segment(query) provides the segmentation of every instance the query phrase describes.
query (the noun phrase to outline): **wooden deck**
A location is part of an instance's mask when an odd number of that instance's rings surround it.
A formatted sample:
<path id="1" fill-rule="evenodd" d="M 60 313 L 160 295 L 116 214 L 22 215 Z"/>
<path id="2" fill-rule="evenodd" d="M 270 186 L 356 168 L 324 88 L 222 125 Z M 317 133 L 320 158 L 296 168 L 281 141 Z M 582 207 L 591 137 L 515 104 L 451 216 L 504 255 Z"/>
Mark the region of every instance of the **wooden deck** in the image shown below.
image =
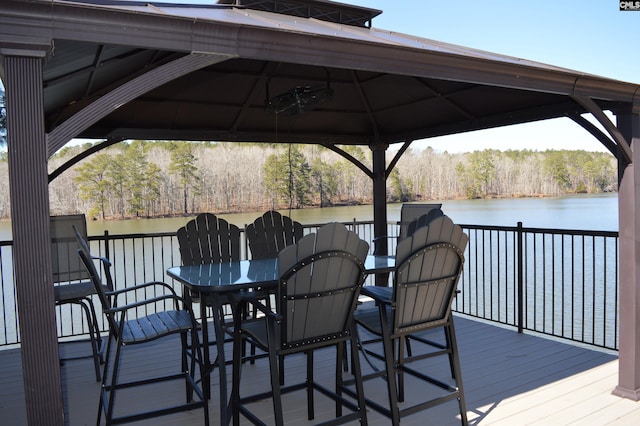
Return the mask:
<path id="1" fill-rule="evenodd" d="M 617 382 L 617 355 L 526 334 L 521 336 L 512 330 L 457 316 L 456 327 L 460 349 L 464 385 L 470 423 L 477 425 L 563 425 L 578 424 L 601 425 L 640 425 L 640 403 L 610 395 Z M 62 373 L 68 424 L 73 425 L 95 424 L 99 387 L 95 380 L 91 359 L 64 362 Z M 0 351 L 0 422 L 4 425 L 25 425 L 26 419 L 19 349 Z M 132 346 L 126 356 L 130 360 L 122 374 L 141 374 L 150 369 L 167 368 L 177 362 L 177 339 L 169 342 L 158 342 L 141 349 Z M 119 399 L 118 406 L 126 410 L 131 407 L 160 403 L 183 395 L 183 386 L 178 383 L 149 390 L 149 393 L 132 393 Z M 423 425 L 427 423 L 441 425 L 458 424 L 456 404 L 452 402 L 403 419 L 402 425 Z M 284 400 L 287 424 L 307 424 L 304 395 L 295 393 Z M 202 409 L 139 423 L 153 425 L 202 425 Z M 262 359 L 253 366 L 246 365 L 242 376 L 251 387 L 267 386 L 266 362 Z M 288 381 L 303 374 L 303 357 L 297 356 L 287 360 Z M 212 374 L 211 424 L 218 424 L 217 376 Z M 317 356 L 318 375 L 328 370 L 329 380 L 333 370 L 330 366 L 333 356 Z M 334 405 L 317 396 L 317 418 L 322 420 L 325 411 L 331 413 Z M 382 382 L 366 384 L 367 395 L 384 395 Z M 386 425 L 390 421 L 369 410 L 369 424 Z M 88 349 L 88 342 L 65 344 L 64 351 L 76 351 Z M 409 381 L 407 394 L 421 396 L 427 391 Z M 256 407 L 267 418 L 271 417 L 269 402 Z M 424 368 L 437 369 L 439 364 L 433 360 Z M 370 368 L 363 361 L 363 368 Z"/>

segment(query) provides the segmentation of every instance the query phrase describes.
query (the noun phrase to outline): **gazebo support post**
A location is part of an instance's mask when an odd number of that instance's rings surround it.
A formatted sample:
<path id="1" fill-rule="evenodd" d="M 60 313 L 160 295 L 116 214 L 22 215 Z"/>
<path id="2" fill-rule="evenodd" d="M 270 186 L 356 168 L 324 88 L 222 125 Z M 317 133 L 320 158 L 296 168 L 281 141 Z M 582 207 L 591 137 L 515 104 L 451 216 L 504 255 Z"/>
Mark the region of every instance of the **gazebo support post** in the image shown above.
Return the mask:
<path id="1" fill-rule="evenodd" d="M 632 154 L 631 163 L 619 161 L 619 190 L 618 194 L 619 212 L 619 356 L 618 383 L 612 394 L 636 401 L 640 400 L 640 172 L 635 169 L 635 165 L 640 164 L 640 111 L 627 111 L 617 116 L 618 122 L 617 126 L 625 138 L 630 143 Z"/>
<path id="2" fill-rule="evenodd" d="M 378 238 L 374 246 L 374 254 L 379 255 L 388 255 L 388 246 L 386 238 L 380 238 L 388 235 L 387 228 L 386 178 L 386 161 L 385 156 L 388 145 L 381 143 L 376 143 L 371 146 L 372 152 L 373 180 L 373 198 L 374 238 Z M 375 284 L 381 286 L 388 286 L 388 274 L 376 274 Z"/>
<path id="3" fill-rule="evenodd" d="M 57 338 L 53 282 L 51 264 L 47 162 L 48 158 L 44 124 L 42 72 L 42 59 L 46 53 L 41 50 L 29 51 L 22 49 L 3 49 L 6 88 L 9 180 L 13 241 L 13 260 L 19 318 L 23 375 L 27 420 L 29 425 L 64 425 L 64 410 Z"/>

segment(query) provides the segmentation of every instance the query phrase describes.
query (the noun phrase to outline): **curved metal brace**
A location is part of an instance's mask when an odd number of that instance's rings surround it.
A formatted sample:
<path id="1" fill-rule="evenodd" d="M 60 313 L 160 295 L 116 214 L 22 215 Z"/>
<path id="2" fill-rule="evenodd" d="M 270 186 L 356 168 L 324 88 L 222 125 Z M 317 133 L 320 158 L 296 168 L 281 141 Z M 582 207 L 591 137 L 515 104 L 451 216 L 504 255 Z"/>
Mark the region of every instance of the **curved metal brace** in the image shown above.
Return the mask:
<path id="1" fill-rule="evenodd" d="M 339 148 L 333 144 L 327 144 L 322 144 L 325 148 L 329 149 L 338 154 L 356 166 L 364 172 L 369 178 L 373 179 L 374 176 L 372 171 L 360 161 L 345 151 Z"/>
<path id="2" fill-rule="evenodd" d="M 231 55 L 192 53 L 153 69 L 127 82 L 101 97 L 81 110 L 47 135 L 47 149 L 49 158 L 70 140 L 82 131 L 125 104 L 143 94 L 168 82 L 199 69 L 224 61 L 232 57 Z"/>
<path id="3" fill-rule="evenodd" d="M 615 156 L 617 156 L 617 144 L 596 126 L 591 122 L 582 116 L 576 113 L 571 113 L 566 116 L 575 122 L 586 130 L 597 139 Z"/>
<path id="4" fill-rule="evenodd" d="M 48 175 L 48 182 L 50 183 L 61 174 L 82 160 L 95 153 L 103 149 L 120 142 L 124 140 L 124 138 L 114 138 L 112 139 L 108 139 L 104 141 L 93 146 L 68 160 Z"/>
<path id="5" fill-rule="evenodd" d="M 617 149 L 611 152 L 617 157 L 620 154 L 624 156 L 624 160 L 628 164 L 632 163 L 632 152 L 629 144 L 619 130 L 604 113 L 603 111 L 592 99 L 585 96 L 575 95 L 570 96 L 591 113 L 612 137 L 612 141 Z M 611 149 L 607 145 L 607 149 Z"/>
<path id="6" fill-rule="evenodd" d="M 401 148 L 396 154 L 392 160 L 389 164 L 385 172 L 385 178 L 388 178 L 398 162 L 404 153 L 410 146 L 413 141 L 414 140 L 409 140 L 411 141 L 406 141 Z"/>

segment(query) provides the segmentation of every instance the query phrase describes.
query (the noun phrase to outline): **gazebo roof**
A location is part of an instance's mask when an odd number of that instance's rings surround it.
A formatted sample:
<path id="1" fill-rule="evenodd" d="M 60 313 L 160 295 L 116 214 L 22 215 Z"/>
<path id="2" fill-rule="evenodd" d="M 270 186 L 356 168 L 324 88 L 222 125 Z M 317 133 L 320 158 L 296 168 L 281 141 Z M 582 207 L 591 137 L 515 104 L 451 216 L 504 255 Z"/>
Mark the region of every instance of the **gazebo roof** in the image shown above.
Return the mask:
<path id="1" fill-rule="evenodd" d="M 412 140 L 566 116 L 588 130 L 619 159 L 620 257 L 620 382 L 614 394 L 640 400 L 640 354 L 638 292 L 639 260 L 636 211 L 640 210 L 640 179 L 633 165 L 640 136 L 640 86 L 575 71 L 374 28 L 372 21 L 381 11 L 322 0 L 225 0 L 206 6 L 108 0 L 1 0 L 0 5 L 0 75 L 6 88 L 9 177 L 12 217 L 14 273 L 19 312 L 28 418 L 35 424 L 63 421 L 63 401 L 58 364 L 49 229 L 48 158 L 73 138 L 106 138 L 104 142 L 80 154 L 85 156 L 115 141 L 126 139 L 162 139 L 317 143 L 336 151 L 358 165 L 373 181 L 374 237 L 386 235 L 386 178 Z M 371 166 L 363 164 L 339 147 L 342 143 L 371 146 Z M 384 157 L 389 143 L 404 142 L 390 162 Z M 602 124 L 603 131 L 581 116 L 588 111 Z M 615 125 L 602 111 L 611 110 L 617 118 Z M 375 246 L 375 253 L 386 253 L 385 242 Z"/>
<path id="2" fill-rule="evenodd" d="M 221 1 L 212 6 L 103 0 L 36 1 L 10 2 L 1 11 L 0 41 L 9 34 L 20 34 L 47 47 L 43 84 L 44 90 L 46 133 L 51 133 L 81 110 L 114 89 L 130 82 L 141 93 L 83 128 L 52 139 L 56 150 L 73 137 L 125 139 L 175 139 L 231 141 L 297 142 L 327 144 L 352 144 L 393 143 L 565 116 L 576 117 L 588 110 L 573 95 L 590 97 L 601 109 L 614 110 L 639 101 L 638 86 L 562 68 L 371 27 L 371 20 L 382 11 L 326 1 Z M 138 77 L 186 56 L 216 58 L 208 64 L 150 89 L 141 89 Z M 269 113 L 278 104 L 300 99 L 298 93 L 312 89 L 326 99 L 304 114 Z M 287 100 L 275 97 L 289 92 Z M 23 40 L 10 40 L 19 46 Z"/>

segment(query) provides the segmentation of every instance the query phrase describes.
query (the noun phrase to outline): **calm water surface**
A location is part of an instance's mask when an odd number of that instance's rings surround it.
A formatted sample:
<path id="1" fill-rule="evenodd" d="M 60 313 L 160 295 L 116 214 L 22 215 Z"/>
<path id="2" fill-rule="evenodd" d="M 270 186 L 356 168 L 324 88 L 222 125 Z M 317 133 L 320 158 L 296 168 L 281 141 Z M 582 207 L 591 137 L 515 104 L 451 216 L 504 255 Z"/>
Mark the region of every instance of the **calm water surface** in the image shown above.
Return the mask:
<path id="1" fill-rule="evenodd" d="M 536 198 L 481 200 L 451 200 L 442 201 L 444 212 L 452 218 L 454 222 L 465 225 L 516 226 L 519 221 L 526 227 L 618 231 L 617 194 L 605 194 L 594 196 L 576 196 L 553 198 Z M 139 233 L 174 232 L 194 216 L 177 218 L 107 221 L 88 221 L 89 235 L 101 235 L 106 229 L 113 235 Z M 362 221 L 373 220 L 373 206 L 357 206 L 306 210 L 282 211 L 303 224 L 317 224 L 332 221 L 348 222 L 354 220 Z M 9 285 L 4 290 L 4 298 L 0 300 L 0 310 L 5 311 L 5 318 L 0 317 L 0 328 L 5 327 L 5 342 L 14 342 L 17 334 L 17 321 L 15 317 L 14 289 Z M 231 222 L 241 227 L 257 218 L 262 213 L 250 213 L 221 215 Z M 9 221 L 0 221 L 0 240 L 11 240 L 11 225 Z M 388 221 L 399 221 L 401 204 L 388 205 Z M 81 327 L 81 316 L 71 319 L 65 317 L 61 323 L 66 327 Z M 5 256 L 0 261 L 6 262 L 6 267 L 2 268 L 4 275 L 11 272 L 11 256 Z M 12 283 L 12 278 L 6 275 L 6 282 Z M 579 294 L 575 300 L 584 300 Z M 122 276 L 115 281 L 121 280 L 126 281 Z M 535 318 L 536 325 L 541 320 Z M 4 309 L 3 304 L 11 308 Z M 568 311 L 567 318 L 572 314 Z"/>
<path id="2" fill-rule="evenodd" d="M 610 194 L 584 195 L 544 198 L 494 199 L 488 200 L 456 200 L 434 201 L 443 203 L 443 210 L 455 223 L 478 225 L 516 226 L 517 222 L 522 222 L 525 227 L 618 231 L 618 202 L 617 193 Z M 106 230 L 113 234 L 164 232 L 173 232 L 190 220 L 192 217 L 123 220 L 113 221 L 88 221 L 89 235 L 101 234 Z M 281 211 L 304 224 L 314 224 L 334 221 L 345 222 L 355 220 L 364 221 L 373 219 L 373 207 L 367 205 L 285 211 Z M 220 216 L 240 227 L 255 220 L 261 213 L 220 214 Z M 401 204 L 389 204 L 388 209 L 388 221 L 399 221 Z M 0 240 L 11 239 L 10 221 L 1 221 L 0 226 Z"/>

